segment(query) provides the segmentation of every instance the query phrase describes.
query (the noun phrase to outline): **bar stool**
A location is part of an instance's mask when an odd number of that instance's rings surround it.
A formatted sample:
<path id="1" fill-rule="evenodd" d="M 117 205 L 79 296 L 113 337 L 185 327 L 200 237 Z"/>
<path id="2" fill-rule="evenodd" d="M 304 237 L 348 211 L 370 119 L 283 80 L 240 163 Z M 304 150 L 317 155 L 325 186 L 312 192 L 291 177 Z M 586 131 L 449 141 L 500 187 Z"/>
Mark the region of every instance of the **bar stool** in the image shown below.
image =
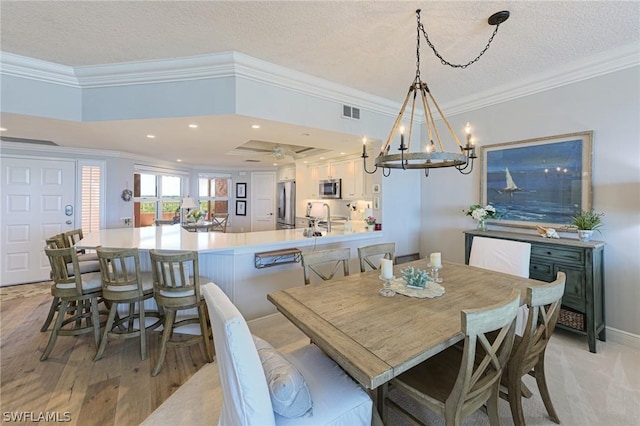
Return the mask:
<path id="1" fill-rule="evenodd" d="M 123 339 L 139 337 L 141 357 L 142 361 L 147 358 L 146 341 L 146 329 L 154 329 L 160 325 L 160 316 L 158 312 L 145 311 L 144 301 L 153 298 L 153 282 L 151 273 L 141 273 L 138 249 L 106 249 L 102 247 L 97 247 L 97 256 L 100 263 L 103 298 L 110 306 L 104 332 L 94 361 L 101 359 L 109 339 Z M 118 305 L 128 305 L 129 311 L 125 317 L 118 317 L 117 313 Z M 146 317 L 154 317 L 159 319 L 149 326 L 146 325 Z M 138 328 L 134 327 L 136 318 L 138 322 Z M 136 310 L 136 303 L 138 307 L 138 314 Z M 126 323 L 126 328 L 122 326 Z"/>
<path id="2" fill-rule="evenodd" d="M 80 273 L 88 273 L 99 272 L 99 264 L 97 261 L 97 256 L 95 259 L 81 255 L 77 251 L 78 255 L 79 267 Z M 46 247 L 54 249 L 71 247 L 64 232 L 52 236 L 46 239 Z M 42 332 L 47 331 L 55 314 L 59 307 L 59 298 L 54 296 L 47 317 L 40 330 Z M 75 273 L 70 256 L 65 259 L 67 266 L 67 270 L 70 277 Z M 74 301 L 70 305 L 75 306 Z"/>
<path id="3" fill-rule="evenodd" d="M 201 279 L 199 275 L 198 255 L 195 251 L 161 252 L 150 250 L 153 277 L 154 295 L 159 308 L 164 312 L 164 320 L 159 357 L 152 371 L 152 376 L 156 376 L 159 372 L 164 361 L 168 347 L 177 347 L 195 344 L 203 340 L 208 361 L 213 363 L 213 349 L 209 337 L 211 333 L 206 306 L 200 293 Z M 190 324 L 199 324 L 201 334 L 185 340 L 172 340 L 173 332 L 176 328 Z M 176 312 L 197 307 L 197 316 L 176 321 Z"/>
<path id="4" fill-rule="evenodd" d="M 57 307 L 57 317 L 52 330 L 49 341 L 40 359 L 42 361 L 47 359 L 53 348 L 58 336 L 73 336 L 93 332 L 96 348 L 99 344 L 100 334 L 100 325 L 98 305 L 99 299 L 102 295 L 100 273 L 73 274 L 69 275 L 66 259 L 70 258 L 74 271 L 79 270 L 79 263 L 75 248 L 61 248 L 57 249 L 45 247 L 44 251 L 49 260 L 51 268 L 51 278 L 54 282 L 51 289 L 54 300 L 58 300 Z M 81 326 L 84 319 L 85 325 Z M 67 324 L 72 326 L 66 328 Z"/>

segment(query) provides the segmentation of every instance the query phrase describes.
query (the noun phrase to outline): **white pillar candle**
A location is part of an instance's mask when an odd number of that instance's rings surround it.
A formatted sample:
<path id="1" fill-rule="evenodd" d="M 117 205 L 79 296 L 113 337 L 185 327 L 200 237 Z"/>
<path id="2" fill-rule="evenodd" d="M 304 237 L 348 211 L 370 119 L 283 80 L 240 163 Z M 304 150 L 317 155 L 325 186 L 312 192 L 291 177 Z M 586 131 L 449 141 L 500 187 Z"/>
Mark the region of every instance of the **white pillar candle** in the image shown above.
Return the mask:
<path id="1" fill-rule="evenodd" d="M 393 277 L 393 263 L 391 260 L 387 259 L 382 259 L 381 262 L 381 271 L 382 271 L 381 275 L 383 279 L 392 279 Z"/>
<path id="2" fill-rule="evenodd" d="M 431 253 L 430 256 L 430 264 L 435 267 L 440 267 L 442 266 L 441 259 L 441 253 L 439 252 L 435 252 L 437 253 Z"/>

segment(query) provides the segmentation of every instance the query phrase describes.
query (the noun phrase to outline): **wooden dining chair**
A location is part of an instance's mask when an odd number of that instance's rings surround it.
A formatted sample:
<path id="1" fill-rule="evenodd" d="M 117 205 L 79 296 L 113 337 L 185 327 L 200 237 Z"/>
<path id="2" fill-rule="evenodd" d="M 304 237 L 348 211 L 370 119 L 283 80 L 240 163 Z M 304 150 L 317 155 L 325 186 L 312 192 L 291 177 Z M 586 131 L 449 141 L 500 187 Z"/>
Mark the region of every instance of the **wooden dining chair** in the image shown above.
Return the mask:
<path id="1" fill-rule="evenodd" d="M 204 343 L 206 355 L 209 362 L 213 362 L 213 350 L 210 338 L 210 327 L 205 304 L 200 292 L 201 281 L 205 279 L 199 276 L 198 252 L 194 251 L 184 251 L 162 252 L 155 250 L 150 250 L 154 290 L 154 296 L 159 308 L 164 312 L 164 318 L 159 357 L 152 371 L 152 376 L 156 376 L 159 372 L 164 361 L 168 347 L 178 347 L 196 344 L 202 341 Z M 187 339 L 172 339 L 175 329 L 188 324 L 200 324 L 200 334 Z M 193 308 L 197 309 L 197 314 L 184 319 L 176 320 L 177 312 Z"/>
<path id="2" fill-rule="evenodd" d="M 367 266 L 373 270 L 377 270 L 380 266 L 379 262 L 381 258 L 389 259 L 395 263 L 395 242 L 390 243 L 383 243 L 370 245 L 358 248 L 358 254 L 360 266 L 360 272 L 365 272 L 367 267 Z"/>
<path id="3" fill-rule="evenodd" d="M 221 232 L 225 233 L 226 231 L 229 214 L 227 213 L 215 213 L 211 215 L 211 224 L 208 230 L 210 232 Z"/>
<path id="4" fill-rule="evenodd" d="M 305 285 L 311 284 L 311 271 L 324 281 L 332 280 L 342 265 L 342 271 L 344 276 L 349 276 L 349 270 L 350 248 L 338 248 L 302 253 L 302 263 Z M 326 269 L 334 265 L 329 274 L 325 273 L 322 269 Z"/>
<path id="5" fill-rule="evenodd" d="M 53 282 L 51 289 L 52 296 L 58 300 L 57 307 L 57 315 L 47 346 L 39 360 L 43 361 L 47 359 L 54 347 L 58 336 L 74 336 L 86 333 L 93 333 L 96 347 L 99 345 L 100 333 L 100 324 L 98 304 L 102 295 L 100 273 L 69 274 L 67 259 L 71 258 L 71 263 L 74 271 L 80 270 L 76 248 L 51 248 L 45 247 L 44 251 L 48 258 L 51 268 L 51 278 Z"/>
<path id="6" fill-rule="evenodd" d="M 518 426 L 524 426 L 525 422 L 521 400 L 523 394 L 530 396 L 530 392 L 526 391 L 521 378 L 528 374 L 535 377 L 538 388 L 549 417 L 556 423 L 561 423 L 553 406 L 546 381 L 544 363 L 545 351 L 558 319 L 566 280 L 565 272 L 558 272 L 556 280 L 548 284 L 527 288 L 526 304 L 529 310 L 525 331 L 522 336 L 516 336 L 510 358 L 502 378 L 502 385 L 507 388 L 507 392 L 501 392 L 501 396 L 509 402 L 514 423 Z"/>
<path id="7" fill-rule="evenodd" d="M 461 331 L 465 336 L 463 348 L 452 346 L 394 378 L 390 383 L 390 392 L 394 389 L 405 394 L 420 404 L 424 405 L 444 418 L 447 425 L 459 425 L 462 420 L 486 404 L 490 425 L 499 425 L 498 408 L 499 391 L 501 374 L 507 364 L 514 339 L 515 319 L 520 301 L 520 292 L 514 289 L 509 296 L 507 302 L 480 309 L 465 310 L 461 311 Z M 415 424 L 424 424 L 387 395 L 384 399 L 384 404 Z M 388 415 L 385 408 L 383 412 L 383 420 L 386 425 Z"/>
<path id="8" fill-rule="evenodd" d="M 101 359 L 109 339 L 123 339 L 139 337 L 141 358 L 143 360 L 147 358 L 146 330 L 155 328 L 160 325 L 160 314 L 156 311 L 146 311 L 144 301 L 153 298 L 153 281 L 151 273 L 141 273 L 138 249 L 108 249 L 101 247 L 97 247 L 96 251 L 100 263 L 103 299 L 110 307 L 102 338 L 97 352 L 94 361 Z M 128 307 L 128 315 L 118 316 L 118 309 L 122 304 Z M 146 326 L 148 316 L 158 318 L 153 324 Z M 136 314 L 136 304 L 139 308 Z M 134 325 L 137 319 L 138 326 Z"/>
<path id="9" fill-rule="evenodd" d="M 339 425 L 368 426 L 372 424 L 373 404 L 370 396 L 332 360 L 315 345 L 309 344 L 284 353 L 277 350 L 267 342 L 252 335 L 242 315 L 223 291 L 213 283 L 202 285 L 202 290 L 214 329 L 216 354 L 222 394 L 222 405 L 217 423 L 221 425 Z M 208 419 L 206 423 L 216 423 L 216 419 Z"/>

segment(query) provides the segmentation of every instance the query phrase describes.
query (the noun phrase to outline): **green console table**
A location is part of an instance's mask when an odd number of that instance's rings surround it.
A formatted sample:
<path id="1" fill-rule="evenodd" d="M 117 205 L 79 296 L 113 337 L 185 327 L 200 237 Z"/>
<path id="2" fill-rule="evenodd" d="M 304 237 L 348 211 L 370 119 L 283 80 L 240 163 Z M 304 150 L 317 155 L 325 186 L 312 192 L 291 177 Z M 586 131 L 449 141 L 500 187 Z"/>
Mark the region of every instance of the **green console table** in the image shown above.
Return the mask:
<path id="1" fill-rule="evenodd" d="M 596 337 L 602 341 L 606 341 L 604 309 L 604 262 L 603 255 L 605 243 L 601 241 L 582 242 L 576 239 L 563 238 L 559 239 L 543 238 L 537 235 L 500 231 L 486 231 L 470 230 L 465 232 L 465 263 L 469 263 L 472 241 L 475 236 L 519 241 L 531 243 L 530 278 L 550 282 L 554 280 L 558 271 L 565 272 L 567 278 L 558 327 L 586 335 L 590 352 L 596 353 Z"/>

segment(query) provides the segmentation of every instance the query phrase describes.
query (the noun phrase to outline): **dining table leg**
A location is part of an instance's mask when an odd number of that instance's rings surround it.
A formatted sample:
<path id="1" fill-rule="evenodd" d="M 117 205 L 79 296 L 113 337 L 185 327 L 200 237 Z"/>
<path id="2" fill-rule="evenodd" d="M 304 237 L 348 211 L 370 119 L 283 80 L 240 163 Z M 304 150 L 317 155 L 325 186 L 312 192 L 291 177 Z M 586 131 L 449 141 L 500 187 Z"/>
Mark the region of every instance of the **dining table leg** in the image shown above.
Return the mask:
<path id="1" fill-rule="evenodd" d="M 382 420 L 382 424 L 387 424 L 388 410 L 387 405 L 386 407 L 385 401 L 387 396 L 388 388 L 388 383 L 384 383 L 384 384 L 378 387 L 377 390 L 376 406 L 379 414 Z"/>

